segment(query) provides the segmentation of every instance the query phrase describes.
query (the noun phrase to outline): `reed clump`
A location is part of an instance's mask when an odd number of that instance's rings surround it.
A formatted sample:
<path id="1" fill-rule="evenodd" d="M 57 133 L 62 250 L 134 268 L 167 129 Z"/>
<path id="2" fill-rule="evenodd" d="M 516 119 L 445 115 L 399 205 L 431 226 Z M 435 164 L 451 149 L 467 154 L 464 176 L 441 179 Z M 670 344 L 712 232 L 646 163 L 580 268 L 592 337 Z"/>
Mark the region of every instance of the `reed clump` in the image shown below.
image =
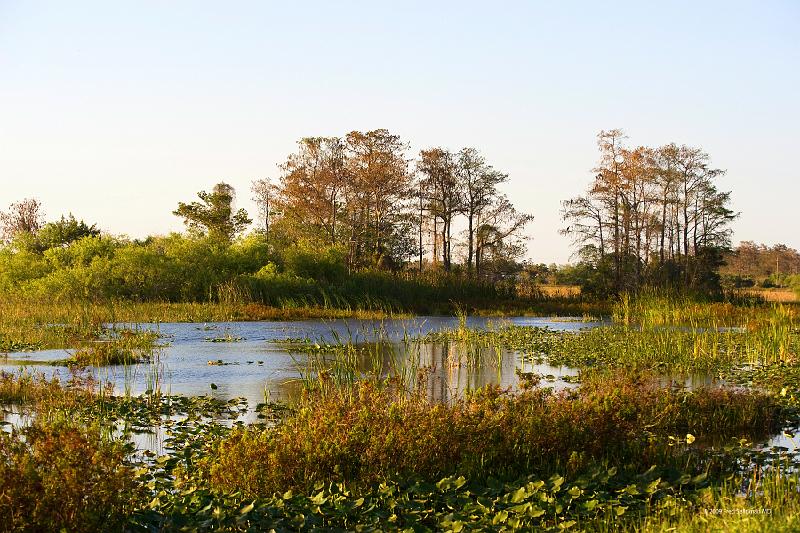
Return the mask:
<path id="1" fill-rule="evenodd" d="M 110 388 L 101 386 L 91 375 L 74 371 L 67 378 L 63 379 L 57 375 L 49 379 L 42 373 L 23 370 L 15 373 L 0 371 L 0 405 L 31 406 L 41 415 L 55 408 L 68 412 L 83 407 L 99 398 L 110 395 Z"/>
<path id="2" fill-rule="evenodd" d="M 695 325 L 686 325 L 646 322 L 639 324 L 615 323 L 582 329 L 576 332 L 559 332 L 546 328 L 522 326 L 501 323 L 490 329 L 461 328 L 429 334 L 425 339 L 431 342 L 457 342 L 475 347 L 511 350 L 525 358 L 578 368 L 595 367 L 620 367 L 643 370 L 656 370 L 666 373 L 703 374 L 717 374 L 741 365 L 761 366 L 779 364 L 796 365 L 800 354 L 800 325 L 793 310 L 780 306 L 762 309 L 746 323 L 736 327 L 714 327 Z"/>
<path id="3" fill-rule="evenodd" d="M 151 360 L 159 346 L 157 344 L 159 337 L 158 332 L 141 329 L 119 328 L 113 328 L 105 331 L 101 339 L 85 343 L 73 353 L 67 363 L 72 365 L 87 366 L 130 365 Z"/>

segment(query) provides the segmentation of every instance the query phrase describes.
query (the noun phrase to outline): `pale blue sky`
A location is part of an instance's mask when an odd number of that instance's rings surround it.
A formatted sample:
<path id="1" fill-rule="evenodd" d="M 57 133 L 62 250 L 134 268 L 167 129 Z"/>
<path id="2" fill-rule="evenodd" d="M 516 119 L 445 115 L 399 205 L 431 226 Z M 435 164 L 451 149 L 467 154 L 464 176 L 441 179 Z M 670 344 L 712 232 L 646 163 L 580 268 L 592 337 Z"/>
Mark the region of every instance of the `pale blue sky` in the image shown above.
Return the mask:
<path id="1" fill-rule="evenodd" d="M 25 196 L 41 199 L 50 218 L 71 211 L 111 232 L 139 236 L 182 228 L 171 212 L 178 202 L 224 178 L 240 191 L 241 204 L 250 210 L 249 182 L 256 177 L 277 176 L 277 167 L 301 136 L 342 134 L 355 129 L 387 128 L 411 142 L 413 152 L 430 145 L 478 147 L 496 167 L 512 175 L 507 191 L 520 207 L 534 214 L 530 257 L 541 262 L 568 260 L 569 242 L 559 235 L 559 201 L 584 191 L 596 159 L 595 134 L 601 129 L 624 128 L 635 144 L 685 143 L 705 147 L 716 165 L 729 170 L 720 188 L 733 190 L 734 207 L 743 214 L 735 226 L 735 240 L 783 242 L 800 249 L 796 211 L 800 198 L 800 173 L 796 159 L 800 143 L 800 2 L 304 2 L 45 2 L 0 0 L 0 209 Z"/>

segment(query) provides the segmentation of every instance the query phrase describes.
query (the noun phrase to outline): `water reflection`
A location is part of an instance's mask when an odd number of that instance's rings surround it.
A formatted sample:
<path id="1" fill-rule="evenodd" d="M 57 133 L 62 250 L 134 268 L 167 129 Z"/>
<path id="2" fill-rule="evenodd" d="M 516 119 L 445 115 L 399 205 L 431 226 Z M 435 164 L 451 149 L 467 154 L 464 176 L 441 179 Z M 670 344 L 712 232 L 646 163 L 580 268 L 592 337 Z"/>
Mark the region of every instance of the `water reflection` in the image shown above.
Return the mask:
<path id="1" fill-rule="evenodd" d="M 519 382 L 517 370 L 528 373 L 536 373 L 546 378 L 541 385 L 561 389 L 572 385 L 559 379 L 565 376 L 577 376 L 577 369 L 565 367 L 556 367 L 543 363 L 535 363 L 520 357 L 514 352 L 502 349 L 499 353 L 489 348 L 480 349 L 478 353 L 469 353 L 473 348 L 457 342 L 444 342 L 442 343 L 426 343 L 418 345 L 420 366 L 427 370 L 424 384 L 429 399 L 436 401 L 449 402 L 462 396 L 465 391 L 473 391 L 488 385 L 498 385 L 502 388 L 514 388 Z"/>
<path id="2" fill-rule="evenodd" d="M 102 383 L 113 383 L 116 393 L 137 395 L 156 388 L 167 394 L 194 396 L 207 394 L 222 400 L 244 396 L 252 406 L 266 399 L 292 401 L 302 388 L 300 369 L 308 365 L 307 355 L 292 352 L 279 341 L 289 338 L 301 338 L 330 343 L 337 338 L 361 343 L 383 338 L 393 342 L 394 361 L 384 360 L 382 364 L 403 364 L 408 371 L 424 367 L 429 369 L 428 390 L 432 399 L 446 401 L 463 392 L 489 384 L 511 387 L 517 382 L 516 368 L 552 376 L 575 375 L 575 370 L 525 363 L 515 354 L 504 351 L 498 359 L 496 353 L 464 354 L 465 347 L 453 343 L 433 344 L 418 344 L 413 354 L 419 360 L 410 362 L 411 352 L 403 350 L 404 339 L 459 326 L 455 317 L 419 317 L 415 319 L 375 321 L 371 320 L 297 321 L 139 324 L 134 326 L 159 331 L 168 345 L 159 350 L 153 362 L 97 368 L 91 371 Z M 70 350 L 48 350 L 29 353 L 12 353 L 0 361 L 0 369 L 15 372 L 22 367 L 52 376 L 69 377 L 69 369 L 48 364 L 69 357 Z M 490 328 L 504 323 L 528 326 L 549 327 L 554 330 L 571 331 L 598 325 L 569 319 L 530 317 L 491 318 L 468 317 L 467 326 L 473 328 Z M 370 372 L 369 361 L 364 361 L 360 371 Z M 237 342 L 211 342 L 221 338 L 233 339 Z M 557 381 L 552 384 L 558 387 L 565 385 Z"/>

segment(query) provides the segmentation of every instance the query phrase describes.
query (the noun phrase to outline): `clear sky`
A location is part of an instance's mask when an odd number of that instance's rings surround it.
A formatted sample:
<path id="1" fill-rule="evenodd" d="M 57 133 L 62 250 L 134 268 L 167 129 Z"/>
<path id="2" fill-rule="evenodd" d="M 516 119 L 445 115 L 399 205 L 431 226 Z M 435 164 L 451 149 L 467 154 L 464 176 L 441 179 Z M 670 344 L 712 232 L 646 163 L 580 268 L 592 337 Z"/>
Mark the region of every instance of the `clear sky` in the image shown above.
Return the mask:
<path id="1" fill-rule="evenodd" d="M 268 2 L 0 1 L 0 209 L 23 197 L 39 197 L 50 219 L 70 211 L 112 233 L 139 236 L 181 229 L 181 222 L 171 214 L 178 201 L 192 200 L 194 193 L 224 179 L 239 189 L 241 205 L 252 210 L 248 185 L 253 178 L 278 176 L 277 166 L 303 136 L 344 134 L 348 131 L 386 128 L 412 143 L 412 151 L 432 145 L 479 148 L 494 166 L 511 174 L 507 191 L 519 207 L 534 214 L 530 257 L 539 262 L 565 262 L 570 256 L 569 242 L 558 234 L 560 201 L 586 189 L 596 157 L 595 134 L 601 129 L 624 128 L 634 144 L 656 145 L 672 141 L 704 147 L 716 166 L 729 170 L 720 188 L 732 190 L 734 208 L 742 213 L 735 225 L 735 240 L 782 242 L 800 249 L 797 207 L 800 203 L 800 1 L 642 2 L 387 2 Z"/>

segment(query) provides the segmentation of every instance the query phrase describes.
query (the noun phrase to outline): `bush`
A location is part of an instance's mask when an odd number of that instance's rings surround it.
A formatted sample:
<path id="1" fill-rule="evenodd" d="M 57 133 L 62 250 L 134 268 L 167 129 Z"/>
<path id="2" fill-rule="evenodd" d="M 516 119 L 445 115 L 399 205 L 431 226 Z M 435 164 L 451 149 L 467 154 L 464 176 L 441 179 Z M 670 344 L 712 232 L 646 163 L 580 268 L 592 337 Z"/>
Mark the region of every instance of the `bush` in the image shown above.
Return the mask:
<path id="1" fill-rule="evenodd" d="M 0 432 L 0 523 L 3 530 L 24 531 L 65 531 L 76 532 L 119 531 L 132 511 L 136 493 L 132 471 L 124 462 L 124 450 L 120 445 L 103 440 L 98 430 L 85 430 L 62 425 L 51 427 L 36 426 L 12 433 Z"/>
<path id="2" fill-rule="evenodd" d="M 303 278 L 312 279 L 327 284 L 334 284 L 343 280 L 347 274 L 345 251 L 339 247 L 327 247 L 314 249 L 307 245 L 297 245 L 289 248 L 283 253 L 284 268 L 287 273 Z"/>

